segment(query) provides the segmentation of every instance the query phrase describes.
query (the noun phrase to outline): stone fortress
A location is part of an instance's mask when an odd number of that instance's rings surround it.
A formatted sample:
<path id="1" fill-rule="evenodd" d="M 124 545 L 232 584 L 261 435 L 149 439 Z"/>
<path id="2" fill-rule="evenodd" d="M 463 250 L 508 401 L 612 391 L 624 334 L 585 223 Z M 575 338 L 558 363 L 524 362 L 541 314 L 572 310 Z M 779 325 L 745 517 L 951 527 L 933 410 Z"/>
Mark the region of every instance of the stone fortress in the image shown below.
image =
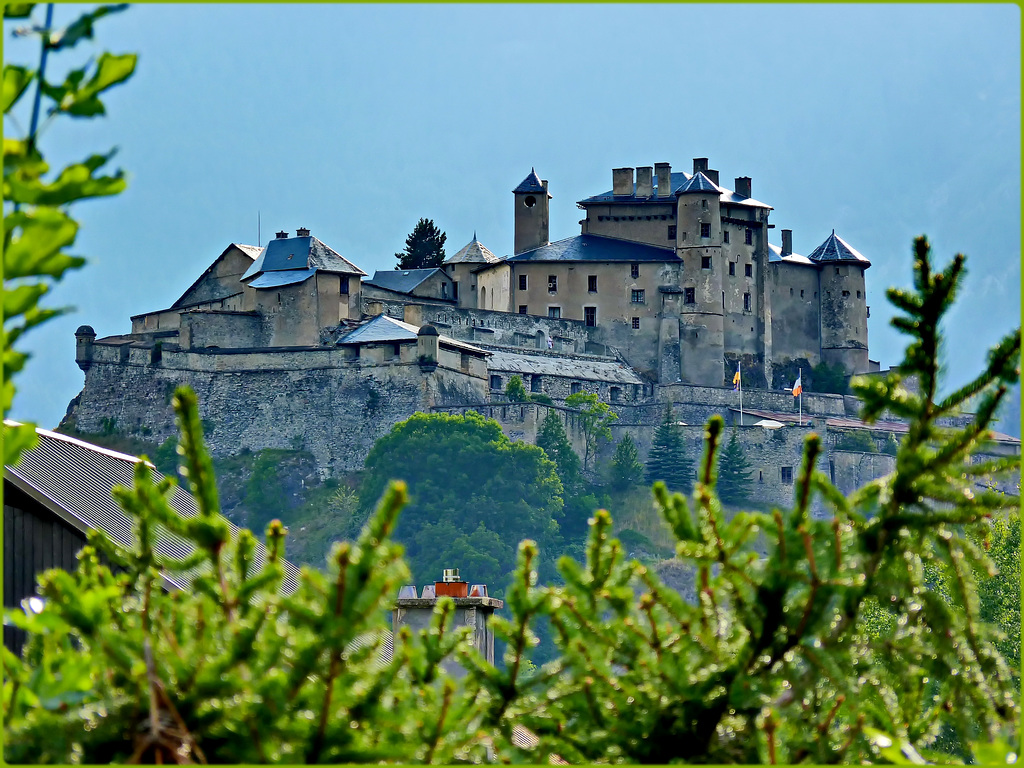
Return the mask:
<path id="1" fill-rule="evenodd" d="M 195 388 L 215 454 L 270 448 L 307 449 L 325 476 L 359 469 L 374 441 L 416 411 L 479 412 L 497 419 L 511 437 L 532 442 L 547 411 L 556 410 L 577 446 L 582 438 L 564 399 L 576 391 L 595 392 L 616 411 L 615 441 L 630 433 L 644 457 L 668 407 L 683 424 L 693 460 L 698 459 L 702 426 L 714 412 L 739 426 L 761 500 L 787 504 L 804 435 L 813 428 L 827 439 L 821 465 L 844 491 L 892 470 L 891 456 L 838 450 L 835 443 L 847 431 L 868 428 L 856 419 L 857 401 L 849 396 L 807 393 L 801 418 L 789 391 L 795 367 L 827 362 L 856 375 L 880 370 L 868 357 L 865 271 L 871 263 L 834 232 L 806 257 L 793 252 L 791 230 L 782 229 L 779 245 L 769 241 L 771 206 L 754 199 L 750 177 L 735 178 L 734 190 L 723 188 L 706 158 L 696 158 L 691 173 L 673 172 L 669 164 L 612 170 L 612 190 L 579 201 L 581 234 L 550 242 L 548 182 L 532 171 L 514 190 L 514 249 L 501 258 L 475 238 L 436 269 L 377 271 L 372 277 L 304 229 L 280 233 L 263 248 L 231 243 L 169 308 L 131 317 L 131 333 L 98 338 L 89 325 L 76 331 L 78 365 L 85 373 L 84 389 L 70 404 L 65 424 L 83 432 L 116 432 L 160 443 L 175 433 L 169 395 L 182 382 Z M 503 387 L 516 374 L 531 392 L 547 395 L 553 403 L 507 403 Z M 743 373 L 745 413 L 741 416 L 731 379 L 739 366 Z M 893 421 L 870 428 L 878 443 L 906 427 Z M 1019 450 L 1019 441 L 1001 435 L 993 451 Z"/>

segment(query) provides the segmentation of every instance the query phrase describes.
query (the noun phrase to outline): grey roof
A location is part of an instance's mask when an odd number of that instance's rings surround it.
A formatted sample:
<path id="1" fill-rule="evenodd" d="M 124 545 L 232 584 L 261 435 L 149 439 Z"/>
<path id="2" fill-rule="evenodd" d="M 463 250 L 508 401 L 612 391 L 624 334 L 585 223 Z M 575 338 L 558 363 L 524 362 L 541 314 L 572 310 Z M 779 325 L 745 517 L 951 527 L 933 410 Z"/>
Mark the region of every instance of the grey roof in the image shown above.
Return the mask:
<path id="1" fill-rule="evenodd" d="M 262 247 L 249 245 L 245 244 L 233 243 L 233 245 L 254 260 L 262 253 L 263 249 Z"/>
<path id="2" fill-rule="evenodd" d="M 666 196 L 659 197 L 657 191 L 657 179 L 654 177 L 654 191 L 651 197 L 636 197 L 634 184 L 633 192 L 629 195 L 614 195 L 611 190 L 579 201 L 581 205 L 604 203 L 649 203 L 656 204 L 675 203 L 675 196 L 680 190 L 691 179 L 691 175 L 684 172 L 671 173 L 671 193 Z M 713 185 L 720 195 L 721 202 L 758 208 L 772 209 L 772 206 L 752 198 L 745 197 L 733 191 L 717 185 Z"/>
<path id="3" fill-rule="evenodd" d="M 443 272 L 437 268 L 426 268 L 422 269 L 402 270 L 377 270 L 372 278 L 365 281 L 366 284 L 401 293 L 409 293 L 426 280 L 437 272 Z"/>
<path id="4" fill-rule="evenodd" d="M 778 262 L 783 263 L 789 263 L 807 266 L 818 266 L 804 255 L 793 253 L 783 256 L 781 247 L 769 242 L 769 262 L 774 263 Z"/>
<path id="5" fill-rule="evenodd" d="M 643 380 L 632 370 L 620 362 L 561 357 L 552 355 L 534 355 L 503 351 L 492 351 L 488 364 L 489 371 L 507 373 L 545 375 L 608 382 L 619 384 L 642 384 Z"/>
<path id="6" fill-rule="evenodd" d="M 513 193 L 544 193 L 545 191 L 540 179 L 532 167 L 531 172 L 513 191 Z"/>
<path id="7" fill-rule="evenodd" d="M 302 282 L 313 276 L 317 270 L 313 269 L 298 269 L 299 270 L 263 272 L 250 282 L 249 286 L 253 288 L 271 288 L 284 286 Z"/>
<path id="8" fill-rule="evenodd" d="M 842 239 L 833 230 L 830 236 L 807 257 L 816 263 L 829 262 L 853 262 L 866 267 L 870 266 L 870 261 Z"/>
<path id="9" fill-rule="evenodd" d="M 261 272 L 315 269 L 332 272 L 365 276 L 364 272 L 315 237 L 278 238 L 270 241 L 247 271 L 243 275 L 241 279 L 245 280 Z"/>
<path id="10" fill-rule="evenodd" d="M 720 188 L 712 182 L 703 172 L 698 171 L 697 173 L 690 177 L 691 178 L 677 190 L 675 194 L 681 194 L 701 192 L 712 192 L 717 194 Z"/>
<path id="11" fill-rule="evenodd" d="M 343 336 L 335 343 L 339 345 L 375 343 L 390 343 L 414 342 L 418 339 L 419 328 L 414 325 L 398 320 L 387 315 L 381 314 L 362 324 Z M 486 356 L 490 353 L 480 348 L 446 336 L 440 335 L 438 344 L 482 356 Z"/>
<path id="12" fill-rule="evenodd" d="M 594 262 L 676 262 L 680 260 L 673 248 L 661 248 L 649 245 L 595 235 L 586 234 L 572 237 L 552 243 L 506 258 L 504 262 L 552 262 L 571 261 Z"/>
<path id="13" fill-rule="evenodd" d="M 481 243 L 474 236 L 473 240 L 458 252 L 444 261 L 443 264 L 466 263 L 493 263 L 501 260 Z"/>
<path id="14" fill-rule="evenodd" d="M 46 430 L 37 428 L 38 442 L 36 447 L 24 453 L 17 464 L 5 466 L 5 478 L 83 534 L 95 529 L 103 530 L 113 542 L 127 549 L 134 546 L 133 521 L 112 498 L 111 491 L 114 485 L 132 486 L 134 469 L 141 459 Z M 194 549 L 192 544 L 158 526 L 154 548 L 164 556 L 180 559 L 190 555 Z M 183 516 L 196 517 L 199 513 L 193 496 L 177 484 L 169 503 Z M 299 572 L 291 563 L 283 561 L 285 576 L 281 591 L 290 594 L 297 589 Z M 199 570 L 163 579 L 171 588 L 188 589 L 191 576 L 199 574 Z M 257 542 L 255 556 L 257 565 L 265 558 L 265 547 Z M 164 477 L 150 466 L 154 482 Z M 239 529 L 229 522 L 232 538 L 236 537 Z"/>

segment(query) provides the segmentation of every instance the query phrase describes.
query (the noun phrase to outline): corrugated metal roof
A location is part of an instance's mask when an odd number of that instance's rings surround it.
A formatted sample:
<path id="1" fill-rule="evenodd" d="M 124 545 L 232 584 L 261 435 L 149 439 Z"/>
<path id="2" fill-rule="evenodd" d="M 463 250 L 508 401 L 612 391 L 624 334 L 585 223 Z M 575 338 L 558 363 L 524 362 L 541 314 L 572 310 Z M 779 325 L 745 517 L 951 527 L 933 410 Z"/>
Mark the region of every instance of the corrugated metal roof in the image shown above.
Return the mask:
<path id="1" fill-rule="evenodd" d="M 249 283 L 250 288 L 263 289 L 279 287 L 303 282 L 313 276 L 317 270 L 313 269 L 301 269 L 297 270 L 264 272 L 258 276 Z"/>
<path id="2" fill-rule="evenodd" d="M 635 184 L 632 192 L 629 196 L 614 195 L 611 190 L 585 199 L 577 202 L 582 205 L 602 203 L 658 204 L 675 203 L 675 196 L 684 185 L 691 179 L 691 175 L 684 172 L 671 173 L 671 193 L 666 196 L 659 197 L 657 193 L 657 179 L 654 177 L 654 194 L 650 197 L 635 197 Z M 745 197 L 733 191 L 717 185 L 713 185 L 720 195 L 722 202 L 772 210 L 772 206 L 752 198 Z"/>
<path id="3" fill-rule="evenodd" d="M 23 454 L 18 464 L 5 467 L 5 477 L 83 533 L 96 529 L 102 530 L 117 544 L 127 549 L 134 546 L 133 521 L 112 498 L 111 491 L 115 485 L 132 486 L 134 467 L 141 459 L 46 430 L 37 428 L 38 446 Z M 180 559 L 188 556 L 195 550 L 192 544 L 158 526 L 155 547 L 162 555 Z M 191 494 L 178 485 L 168 503 L 183 516 L 194 517 L 200 513 Z M 299 570 L 284 560 L 285 577 L 280 591 L 288 595 L 297 589 Z M 187 589 L 191 578 L 200 571 L 194 571 L 164 579 L 177 589 Z M 258 566 L 265 556 L 265 548 L 257 541 L 255 560 Z M 150 465 L 154 482 L 164 477 Z M 232 537 L 237 537 L 238 527 L 228 522 Z"/>
<path id="4" fill-rule="evenodd" d="M 598 262 L 676 262 L 681 261 L 672 248 L 663 248 L 622 240 L 595 235 L 578 235 L 506 258 L 504 262 L 548 262 L 571 261 Z"/>
<path id="5" fill-rule="evenodd" d="M 401 270 L 379 270 L 374 273 L 373 277 L 365 281 L 366 284 L 401 293 L 409 293 L 435 273 L 443 271 L 438 268 L 427 268 L 423 269 Z"/>
<path id="6" fill-rule="evenodd" d="M 541 355 L 533 355 L 502 351 L 492 351 L 488 364 L 489 371 L 502 373 L 544 375 L 626 384 L 642 384 L 643 380 L 623 364 L 615 361 L 604 361 Z"/>
<path id="7" fill-rule="evenodd" d="M 769 262 L 774 263 L 778 262 L 795 264 L 816 267 L 817 265 L 806 257 L 795 253 L 782 256 L 782 250 L 780 246 L 769 243 Z"/>
<path id="8" fill-rule="evenodd" d="M 531 172 L 513 191 L 513 193 L 544 193 L 545 191 L 540 179 L 532 167 Z"/>
<path id="9" fill-rule="evenodd" d="M 465 263 L 494 263 L 500 261 L 498 257 L 481 243 L 475 238 L 457 253 L 443 262 L 444 264 Z"/>
<path id="10" fill-rule="evenodd" d="M 833 230 L 830 236 L 807 257 L 816 263 L 829 262 L 852 262 L 860 264 L 866 267 L 870 265 L 870 261 L 842 239 Z"/>

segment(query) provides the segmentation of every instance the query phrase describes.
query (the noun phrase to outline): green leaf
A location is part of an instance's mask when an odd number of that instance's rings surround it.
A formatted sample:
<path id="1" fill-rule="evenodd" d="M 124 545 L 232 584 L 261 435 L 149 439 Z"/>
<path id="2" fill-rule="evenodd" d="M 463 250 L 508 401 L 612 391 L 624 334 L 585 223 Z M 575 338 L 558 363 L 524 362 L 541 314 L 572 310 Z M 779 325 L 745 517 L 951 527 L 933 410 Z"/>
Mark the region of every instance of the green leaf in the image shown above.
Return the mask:
<path id="1" fill-rule="evenodd" d="M 84 264 L 84 260 L 61 253 L 62 249 L 72 244 L 76 237 L 79 224 L 61 211 L 50 208 L 42 208 L 31 212 L 23 211 L 12 213 L 4 217 L 5 236 L 12 238 L 4 251 L 4 280 L 26 277 L 47 275 L 59 279 L 66 270 L 79 267 Z"/>
<path id="2" fill-rule="evenodd" d="M 5 3 L 3 7 L 3 17 L 6 19 L 20 19 L 29 17 L 33 8 L 35 7 L 36 3 Z"/>
<path id="3" fill-rule="evenodd" d="M 39 300 L 48 290 L 48 286 L 41 283 L 22 285 L 12 289 L 4 288 L 3 293 L 3 315 L 5 322 L 11 318 L 19 316 L 34 308 Z"/>
<path id="4" fill-rule="evenodd" d="M 94 31 L 94 22 L 106 15 L 123 11 L 127 8 L 127 4 L 101 6 L 93 11 L 84 14 L 62 30 L 58 30 L 50 35 L 50 49 L 55 50 L 70 48 L 83 39 L 92 39 Z"/>
<path id="5" fill-rule="evenodd" d="M 22 95 L 34 78 L 34 72 L 27 68 L 16 65 L 5 65 L 3 72 L 3 87 L 2 96 L 3 112 L 6 114 Z"/>
<path id="6" fill-rule="evenodd" d="M 125 190 L 126 182 L 121 171 L 112 176 L 93 177 L 92 173 L 117 151 L 113 150 L 107 155 L 93 155 L 84 162 L 67 166 L 56 180 L 49 184 L 36 179 L 22 179 L 21 174 L 11 175 L 5 178 L 4 193 L 5 199 L 31 205 L 59 206 L 87 198 L 116 195 Z"/>
<path id="7" fill-rule="evenodd" d="M 77 117 L 88 117 L 105 113 L 105 109 L 99 98 L 99 94 L 128 79 L 133 74 L 137 61 L 137 54 L 116 55 L 104 52 L 97 61 L 95 73 L 84 86 L 78 88 L 76 83 L 70 77 L 61 89 L 63 92 L 58 101 L 57 110 Z"/>
<path id="8" fill-rule="evenodd" d="M 37 436 L 34 425 L 30 424 L 14 425 L 5 424 L 3 432 L 3 449 L 5 466 L 13 465 L 18 461 L 22 453 L 35 447 L 37 443 Z"/>

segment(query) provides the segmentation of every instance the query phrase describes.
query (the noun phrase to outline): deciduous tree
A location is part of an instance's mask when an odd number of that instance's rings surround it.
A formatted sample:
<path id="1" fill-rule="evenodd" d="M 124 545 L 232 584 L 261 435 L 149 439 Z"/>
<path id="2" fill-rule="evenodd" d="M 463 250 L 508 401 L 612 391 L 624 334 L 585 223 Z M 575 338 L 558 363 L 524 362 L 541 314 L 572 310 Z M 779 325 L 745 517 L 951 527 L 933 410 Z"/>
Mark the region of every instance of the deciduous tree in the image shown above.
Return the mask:
<path id="1" fill-rule="evenodd" d="M 595 393 L 578 392 L 566 398 L 566 405 L 571 408 L 578 409 L 581 430 L 583 434 L 585 447 L 583 466 L 585 470 L 589 468 L 591 459 L 596 453 L 599 443 L 611 441 L 611 424 L 618 419 L 618 415 L 613 412 L 608 404 L 601 401 Z"/>

